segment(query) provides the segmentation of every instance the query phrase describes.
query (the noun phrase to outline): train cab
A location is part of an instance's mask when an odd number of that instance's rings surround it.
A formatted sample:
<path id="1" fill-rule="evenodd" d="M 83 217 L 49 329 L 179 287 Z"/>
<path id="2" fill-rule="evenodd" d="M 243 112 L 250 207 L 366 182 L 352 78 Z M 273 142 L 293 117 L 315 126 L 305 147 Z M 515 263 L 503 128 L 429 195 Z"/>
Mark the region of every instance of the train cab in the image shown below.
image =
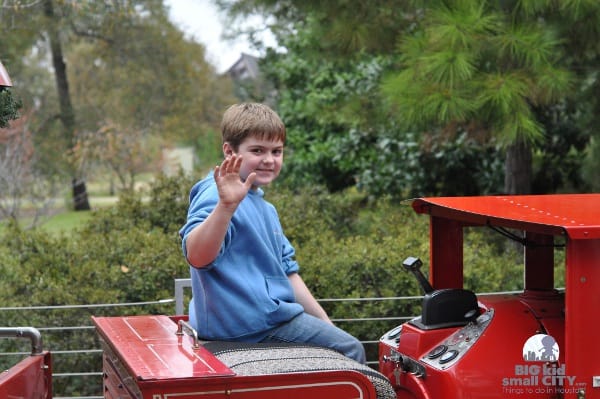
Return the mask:
<path id="1" fill-rule="evenodd" d="M 600 314 L 600 194 L 573 195 L 502 196 L 434 198 L 422 198 L 413 201 L 412 206 L 417 213 L 430 216 L 430 262 L 428 280 L 420 269 L 422 262 L 417 257 L 407 257 L 403 266 L 415 275 L 424 290 L 421 315 L 385 333 L 379 343 L 379 370 L 389 378 L 399 398 L 568 398 L 600 398 L 600 347 L 596 340 L 595 321 Z M 524 287 L 523 292 L 497 295 L 476 295 L 463 287 L 463 233 L 468 226 L 490 229 L 515 241 L 523 247 Z M 565 288 L 554 288 L 555 249 L 556 245 L 565 246 Z"/>

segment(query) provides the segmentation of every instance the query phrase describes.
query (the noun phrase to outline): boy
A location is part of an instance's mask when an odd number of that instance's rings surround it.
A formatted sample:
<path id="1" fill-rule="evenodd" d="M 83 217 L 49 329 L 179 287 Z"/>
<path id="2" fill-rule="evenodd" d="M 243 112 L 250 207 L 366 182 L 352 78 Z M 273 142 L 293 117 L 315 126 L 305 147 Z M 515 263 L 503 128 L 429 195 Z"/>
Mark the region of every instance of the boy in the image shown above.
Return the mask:
<path id="1" fill-rule="evenodd" d="M 203 339 L 254 342 L 297 342 L 332 348 L 362 363 L 366 362 L 364 348 L 357 339 L 333 325 L 326 313 L 314 298 L 298 273 L 299 267 L 294 259 L 295 251 L 283 233 L 277 213 L 273 205 L 264 200 L 261 187 L 269 184 L 278 176 L 282 166 L 286 129 L 278 115 L 266 105 L 254 103 L 235 104 L 225 111 L 221 125 L 224 159 L 221 165 L 214 168 L 214 172 L 193 186 L 191 193 L 187 221 L 180 231 L 184 255 L 190 265 L 193 298 L 189 306 L 190 323 Z"/>

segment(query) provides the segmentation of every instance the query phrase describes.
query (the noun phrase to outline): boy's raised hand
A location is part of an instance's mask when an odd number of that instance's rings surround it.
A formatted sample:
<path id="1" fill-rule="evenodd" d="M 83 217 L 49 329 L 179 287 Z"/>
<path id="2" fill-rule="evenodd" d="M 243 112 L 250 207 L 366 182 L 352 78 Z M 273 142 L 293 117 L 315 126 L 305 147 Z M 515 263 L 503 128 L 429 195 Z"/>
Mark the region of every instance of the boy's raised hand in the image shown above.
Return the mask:
<path id="1" fill-rule="evenodd" d="M 246 195 L 249 189 L 251 188 L 256 176 L 255 172 L 250 173 L 244 181 L 240 175 L 240 171 L 242 162 L 242 155 L 233 154 L 226 157 L 220 166 L 216 166 L 214 170 L 214 176 L 217 186 L 220 200 L 224 206 L 232 206 L 236 207 L 243 199 Z"/>

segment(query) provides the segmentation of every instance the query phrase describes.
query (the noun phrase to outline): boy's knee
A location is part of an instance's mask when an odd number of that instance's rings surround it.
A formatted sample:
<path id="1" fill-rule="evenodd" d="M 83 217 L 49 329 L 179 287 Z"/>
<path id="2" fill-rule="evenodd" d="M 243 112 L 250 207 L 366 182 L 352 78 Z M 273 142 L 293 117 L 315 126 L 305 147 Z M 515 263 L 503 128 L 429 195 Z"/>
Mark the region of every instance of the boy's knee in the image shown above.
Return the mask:
<path id="1" fill-rule="evenodd" d="M 362 364 L 366 364 L 366 355 L 364 347 L 358 339 L 354 338 L 350 343 L 349 341 L 347 347 L 344 352 L 345 356 L 346 356 Z"/>

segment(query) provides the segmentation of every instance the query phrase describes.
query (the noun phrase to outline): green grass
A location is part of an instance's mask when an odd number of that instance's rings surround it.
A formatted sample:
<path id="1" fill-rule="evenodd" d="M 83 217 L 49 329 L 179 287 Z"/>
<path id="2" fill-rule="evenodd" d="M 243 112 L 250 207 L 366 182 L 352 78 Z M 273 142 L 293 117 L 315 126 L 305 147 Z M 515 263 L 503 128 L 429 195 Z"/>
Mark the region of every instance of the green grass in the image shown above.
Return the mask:
<path id="1" fill-rule="evenodd" d="M 51 233 L 69 232 L 78 227 L 81 226 L 90 219 L 92 211 L 66 211 L 57 214 L 51 217 L 40 225 L 41 228 Z"/>
<path id="2" fill-rule="evenodd" d="M 86 223 L 91 217 L 91 211 L 72 211 L 55 209 L 56 214 L 48 218 L 44 218 L 39 225 L 39 227 L 51 233 L 69 232 L 78 227 Z M 89 203 L 93 209 L 103 208 L 113 206 L 118 200 L 118 195 L 111 195 L 109 181 L 101 180 L 91 180 L 86 183 Z M 153 175 L 149 173 L 138 175 L 136 186 L 138 190 L 143 190 L 147 188 L 149 184 L 153 179 Z M 25 218 L 19 223 L 24 227 L 28 226 L 31 220 Z M 5 229 L 6 221 L 0 220 L 0 235 Z M 65 193 L 64 197 L 69 199 L 65 200 L 70 202 L 69 193 Z"/>
<path id="3" fill-rule="evenodd" d="M 41 222 L 38 227 L 45 230 L 50 233 L 67 233 L 86 223 L 91 217 L 91 211 L 63 211 L 52 216 L 42 221 Z M 0 221 L 0 234 L 3 233 L 7 225 L 5 221 Z M 30 220 L 25 219 L 21 221 L 21 226 L 25 227 L 29 225 Z"/>
<path id="4" fill-rule="evenodd" d="M 59 233 L 64 232 L 68 233 L 74 229 L 83 225 L 91 218 L 92 211 L 80 211 L 64 210 L 54 209 L 55 214 L 51 216 L 46 216 L 38 222 L 38 227 L 45 230 L 50 233 Z M 89 200 L 93 210 L 112 206 L 117 202 L 117 197 L 112 197 L 106 196 L 104 197 L 90 197 Z M 23 218 L 20 222 L 21 226 L 25 227 L 29 226 L 31 220 L 27 218 Z M 5 229 L 6 221 L 0 221 L 0 233 L 1 235 Z"/>

